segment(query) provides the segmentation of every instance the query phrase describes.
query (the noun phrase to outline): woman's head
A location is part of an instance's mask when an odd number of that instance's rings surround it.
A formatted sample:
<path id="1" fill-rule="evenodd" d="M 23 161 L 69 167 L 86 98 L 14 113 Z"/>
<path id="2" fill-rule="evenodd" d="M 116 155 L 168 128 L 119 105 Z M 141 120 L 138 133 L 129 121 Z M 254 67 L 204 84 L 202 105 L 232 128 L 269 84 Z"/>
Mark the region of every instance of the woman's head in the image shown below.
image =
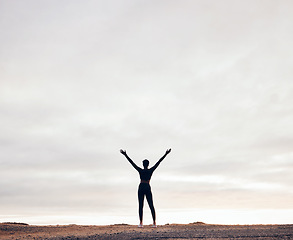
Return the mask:
<path id="1" fill-rule="evenodd" d="M 146 158 L 144 161 L 143 159 L 143 165 L 145 169 L 148 168 L 149 164 L 149 162 Z"/>

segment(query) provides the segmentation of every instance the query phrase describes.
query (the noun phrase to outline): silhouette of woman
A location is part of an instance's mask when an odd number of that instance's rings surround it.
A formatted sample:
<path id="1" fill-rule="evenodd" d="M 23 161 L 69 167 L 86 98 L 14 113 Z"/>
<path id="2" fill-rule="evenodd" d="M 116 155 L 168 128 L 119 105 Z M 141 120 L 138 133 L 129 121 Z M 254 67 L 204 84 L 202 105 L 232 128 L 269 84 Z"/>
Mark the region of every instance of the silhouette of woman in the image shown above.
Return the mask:
<path id="1" fill-rule="evenodd" d="M 149 183 L 152 175 L 155 170 L 163 160 L 171 151 L 169 148 L 166 152 L 152 168 L 148 168 L 149 164 L 149 162 L 147 159 L 143 160 L 143 164 L 144 168 L 143 169 L 137 166 L 129 157 L 126 152 L 126 151 L 121 149 L 120 151 L 127 159 L 130 163 L 139 173 L 141 182 L 140 183 L 138 190 L 139 211 L 139 215 L 140 223 L 138 227 L 143 227 L 143 211 L 144 197 L 145 195 L 150 208 L 153 220 L 153 227 L 156 227 L 156 219 L 155 208 L 154 208 L 152 195 L 151 188 Z"/>

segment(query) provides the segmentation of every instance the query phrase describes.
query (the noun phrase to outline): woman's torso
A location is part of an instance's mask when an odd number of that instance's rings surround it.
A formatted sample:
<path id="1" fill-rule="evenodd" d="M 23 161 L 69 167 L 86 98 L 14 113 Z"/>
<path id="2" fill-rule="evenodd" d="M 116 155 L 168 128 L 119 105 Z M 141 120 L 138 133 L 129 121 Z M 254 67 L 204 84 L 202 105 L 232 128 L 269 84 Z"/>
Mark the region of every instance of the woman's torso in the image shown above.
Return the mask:
<path id="1" fill-rule="evenodd" d="M 149 182 L 153 173 L 153 170 L 151 169 L 141 169 L 139 172 L 141 181 L 148 182 Z"/>

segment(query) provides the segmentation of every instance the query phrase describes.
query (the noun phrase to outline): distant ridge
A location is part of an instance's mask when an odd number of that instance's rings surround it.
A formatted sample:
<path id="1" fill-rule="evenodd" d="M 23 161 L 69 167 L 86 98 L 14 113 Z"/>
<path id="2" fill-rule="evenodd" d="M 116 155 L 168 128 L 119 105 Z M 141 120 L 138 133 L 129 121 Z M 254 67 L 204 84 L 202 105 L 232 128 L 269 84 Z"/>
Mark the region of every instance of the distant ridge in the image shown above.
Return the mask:
<path id="1" fill-rule="evenodd" d="M 188 223 L 190 224 L 203 225 L 207 224 L 206 223 L 197 221 L 198 222 Z"/>
<path id="2" fill-rule="evenodd" d="M 30 224 L 25 223 L 11 222 L 4 222 L 1 224 L 7 224 L 20 225 L 24 225 L 28 226 Z"/>

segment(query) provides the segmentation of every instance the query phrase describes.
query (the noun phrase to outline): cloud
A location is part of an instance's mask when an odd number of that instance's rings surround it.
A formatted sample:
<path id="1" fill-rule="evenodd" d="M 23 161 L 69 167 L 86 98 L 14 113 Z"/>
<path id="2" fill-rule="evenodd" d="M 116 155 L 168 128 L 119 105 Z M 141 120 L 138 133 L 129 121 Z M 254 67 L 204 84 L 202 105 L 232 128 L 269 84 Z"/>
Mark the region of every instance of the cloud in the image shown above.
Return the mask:
<path id="1" fill-rule="evenodd" d="M 0 130 L 1 166 L 3 173 L 1 179 L 2 206 L 7 206 L 8 211 L 17 205 L 17 199 L 23 203 L 17 210 L 42 207 L 42 203 L 49 208 L 87 210 L 91 206 L 102 211 L 119 208 L 118 196 L 125 198 L 124 207 L 128 208 L 137 201 L 131 197 L 137 189 L 138 175 L 118 151 L 123 147 L 138 165 L 142 159 L 148 158 L 153 165 L 170 146 L 173 150 L 152 179 L 159 184 L 157 195 L 163 199 L 174 199 L 167 203 L 173 207 L 183 206 L 256 207 L 261 208 L 262 199 L 273 195 L 265 206 L 275 208 L 282 201 L 284 207 L 292 208 L 289 199 L 292 195 L 291 177 L 292 95 L 291 71 L 292 53 L 291 15 L 287 2 L 281 3 L 270 1 L 263 3 L 248 2 L 242 3 L 226 0 L 225 4 L 212 1 L 159 2 L 127 1 L 117 1 L 55 2 L 41 3 L 34 1 L 2 4 L 0 23 L 3 34 L 1 41 L 0 70 Z M 164 206 L 159 200 L 158 206 Z"/>

